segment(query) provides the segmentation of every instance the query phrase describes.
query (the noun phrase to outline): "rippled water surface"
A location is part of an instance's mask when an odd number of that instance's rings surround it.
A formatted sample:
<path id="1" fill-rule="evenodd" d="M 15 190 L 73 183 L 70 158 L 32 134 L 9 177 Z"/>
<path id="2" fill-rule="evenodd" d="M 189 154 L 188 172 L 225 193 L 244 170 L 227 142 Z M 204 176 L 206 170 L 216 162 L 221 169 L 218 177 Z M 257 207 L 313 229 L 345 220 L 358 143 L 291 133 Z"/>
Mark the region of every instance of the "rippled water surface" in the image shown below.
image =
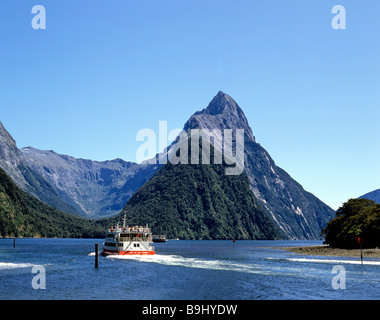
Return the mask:
<path id="1" fill-rule="evenodd" d="M 0 299 L 161 299 L 227 299 L 231 300 L 254 299 L 380 299 L 380 259 L 366 259 L 363 266 L 357 258 L 305 256 L 284 251 L 275 247 L 322 244 L 320 241 L 236 241 L 234 248 L 232 241 L 201 241 L 169 240 L 168 242 L 155 244 L 157 254 L 153 256 L 145 256 L 99 257 L 99 268 L 94 268 L 95 242 L 102 249 L 103 239 L 17 239 L 16 248 L 13 248 L 13 239 L 0 239 Z M 32 282 L 33 278 L 42 274 L 32 272 L 35 265 L 44 266 L 46 283 L 45 289 L 33 289 Z M 332 285 L 333 277 L 344 275 L 340 273 L 332 273 L 333 267 L 337 265 L 343 266 L 345 273 L 345 289 L 334 289 Z"/>

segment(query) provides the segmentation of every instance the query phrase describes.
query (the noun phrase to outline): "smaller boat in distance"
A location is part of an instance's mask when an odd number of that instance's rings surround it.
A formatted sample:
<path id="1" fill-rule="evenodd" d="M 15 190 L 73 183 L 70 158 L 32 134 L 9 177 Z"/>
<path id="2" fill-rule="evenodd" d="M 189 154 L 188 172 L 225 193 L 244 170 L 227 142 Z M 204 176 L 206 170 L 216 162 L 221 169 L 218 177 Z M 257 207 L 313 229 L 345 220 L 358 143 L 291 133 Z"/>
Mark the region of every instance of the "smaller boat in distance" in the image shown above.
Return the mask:
<path id="1" fill-rule="evenodd" d="M 166 242 L 167 240 L 166 236 L 164 235 L 153 235 L 152 240 L 153 238 L 153 242 Z"/>
<path id="2" fill-rule="evenodd" d="M 115 226 L 110 226 L 106 234 L 106 238 L 103 244 L 103 255 L 155 255 L 155 249 L 150 245 L 152 241 L 152 236 L 151 229 L 146 226 L 145 228 L 141 226 L 126 226 L 126 216 L 124 215 L 123 223 L 123 227 Z"/>

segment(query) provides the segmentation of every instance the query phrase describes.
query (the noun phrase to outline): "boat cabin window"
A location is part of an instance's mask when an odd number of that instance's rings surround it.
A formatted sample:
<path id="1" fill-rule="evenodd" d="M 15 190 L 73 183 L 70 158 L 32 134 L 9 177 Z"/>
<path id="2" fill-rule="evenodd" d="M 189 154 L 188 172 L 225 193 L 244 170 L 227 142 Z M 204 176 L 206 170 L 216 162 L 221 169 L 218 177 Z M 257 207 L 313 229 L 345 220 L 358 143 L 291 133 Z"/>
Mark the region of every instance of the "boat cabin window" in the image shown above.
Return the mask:
<path id="1" fill-rule="evenodd" d="M 114 247 L 117 245 L 114 243 L 107 243 L 107 242 L 103 245 L 108 246 Z"/>
<path id="2" fill-rule="evenodd" d="M 138 243 L 134 243 L 134 247 L 140 247 L 140 244 Z"/>

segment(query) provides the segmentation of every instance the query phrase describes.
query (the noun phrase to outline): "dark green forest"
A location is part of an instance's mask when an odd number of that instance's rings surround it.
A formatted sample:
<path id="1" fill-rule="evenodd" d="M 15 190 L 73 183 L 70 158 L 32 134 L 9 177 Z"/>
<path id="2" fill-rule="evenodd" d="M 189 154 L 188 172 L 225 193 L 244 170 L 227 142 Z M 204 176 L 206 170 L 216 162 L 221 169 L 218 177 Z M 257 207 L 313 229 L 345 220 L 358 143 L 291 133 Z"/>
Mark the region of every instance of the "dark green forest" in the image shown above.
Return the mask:
<path id="1" fill-rule="evenodd" d="M 47 237 L 70 238 L 85 238 L 104 237 L 105 229 L 97 222 L 74 216 L 74 215 L 62 212 L 43 203 L 36 198 L 19 189 L 11 179 L 6 174 L 0 167 L 0 237 Z"/>
<path id="2" fill-rule="evenodd" d="M 280 239 L 281 235 L 277 228 L 267 214 L 259 205 L 249 187 L 248 177 L 244 173 L 234 176 L 225 174 L 225 164 L 180 164 L 174 165 L 168 163 L 149 181 L 132 196 L 119 216 L 110 220 L 114 223 L 126 213 L 128 222 L 134 224 L 149 224 L 152 228 L 153 232 L 165 234 L 170 238 L 191 239 Z M 214 149 L 210 149 L 211 160 L 212 161 Z"/>
<path id="3" fill-rule="evenodd" d="M 376 204 L 374 201 L 366 199 L 350 199 L 339 208 L 336 213 L 336 217 L 332 219 L 322 231 L 322 233 L 325 237 L 325 243 L 330 245 L 331 247 L 352 249 L 359 247 L 358 241 L 358 237 L 363 238 L 363 248 L 371 248 L 380 247 L 380 204 Z"/>

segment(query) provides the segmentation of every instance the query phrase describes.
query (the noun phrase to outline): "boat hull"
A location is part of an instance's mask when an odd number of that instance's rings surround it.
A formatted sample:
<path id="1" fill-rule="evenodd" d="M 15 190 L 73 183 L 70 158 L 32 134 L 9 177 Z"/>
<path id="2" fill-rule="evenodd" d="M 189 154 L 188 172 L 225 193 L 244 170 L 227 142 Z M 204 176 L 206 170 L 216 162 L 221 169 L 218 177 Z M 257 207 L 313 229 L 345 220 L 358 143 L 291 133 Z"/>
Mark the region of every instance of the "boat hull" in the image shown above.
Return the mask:
<path id="1" fill-rule="evenodd" d="M 138 250 L 118 251 L 103 249 L 103 255 L 107 256 L 108 255 L 155 255 L 155 251 L 139 250 Z"/>

